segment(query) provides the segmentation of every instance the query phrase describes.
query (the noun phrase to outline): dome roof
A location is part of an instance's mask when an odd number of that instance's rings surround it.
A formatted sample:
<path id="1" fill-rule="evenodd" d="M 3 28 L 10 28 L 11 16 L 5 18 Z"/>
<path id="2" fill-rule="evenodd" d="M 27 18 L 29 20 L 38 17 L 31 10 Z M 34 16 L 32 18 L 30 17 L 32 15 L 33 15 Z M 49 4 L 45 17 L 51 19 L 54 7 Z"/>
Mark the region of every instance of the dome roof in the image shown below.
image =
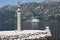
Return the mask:
<path id="1" fill-rule="evenodd" d="M 31 22 L 39 22 L 39 19 L 32 19 Z"/>

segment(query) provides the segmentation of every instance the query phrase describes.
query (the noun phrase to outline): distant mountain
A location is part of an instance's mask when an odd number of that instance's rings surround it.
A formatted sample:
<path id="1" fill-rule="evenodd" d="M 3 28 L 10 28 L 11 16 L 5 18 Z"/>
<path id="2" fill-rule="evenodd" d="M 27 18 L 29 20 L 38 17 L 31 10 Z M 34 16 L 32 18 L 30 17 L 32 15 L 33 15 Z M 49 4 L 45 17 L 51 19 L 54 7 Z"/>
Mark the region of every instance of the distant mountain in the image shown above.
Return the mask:
<path id="1" fill-rule="evenodd" d="M 21 19 L 22 17 L 22 22 L 24 22 L 32 19 L 32 15 L 36 18 L 40 20 L 40 23 L 42 21 L 46 21 L 44 22 L 49 21 L 60 21 L 60 2 L 55 2 L 57 1 L 53 2 L 47 2 L 49 3 L 45 2 L 37 3 L 33 2 L 31 3 L 27 3 L 21 4 L 21 17 L 22 15 Z M 17 6 L 5 5 L 7 6 L 2 6 L 4 7 L 0 8 L 0 26 L 2 26 L 2 28 L 6 26 L 7 27 L 8 27 L 8 26 L 12 28 L 13 29 L 17 28 L 16 27 L 16 17 L 17 17 L 16 14 Z M 13 28 L 11 27 L 15 27 L 15 28 Z M 6 28 L 6 29 L 7 29 L 8 28 Z M 10 29 L 10 28 L 9 27 L 9 29 Z"/>
<path id="2" fill-rule="evenodd" d="M 21 15 L 22 15 L 22 19 L 24 21 L 28 20 L 28 19 L 31 19 L 32 13 L 34 16 L 38 18 L 40 17 L 42 18 L 44 16 L 45 17 L 47 16 L 48 17 L 48 16 L 51 16 L 54 15 L 55 16 L 60 14 L 60 2 L 52 2 L 52 3 L 50 2 L 49 3 L 43 2 L 42 3 L 35 3 L 35 2 L 32 2 L 32 3 L 25 3 L 25 4 L 21 4 Z M 7 5 L 3 7 L 0 9 L 0 13 L 1 15 L 0 15 L 2 17 L 2 14 L 4 17 L 3 19 L 1 19 L 1 22 L 5 20 L 3 20 L 4 18 L 10 17 L 9 19 L 12 18 L 13 19 L 14 17 L 16 17 L 16 10 L 17 10 L 17 6 L 11 6 L 11 5 Z M 6 20 L 5 21 L 6 21 Z"/>

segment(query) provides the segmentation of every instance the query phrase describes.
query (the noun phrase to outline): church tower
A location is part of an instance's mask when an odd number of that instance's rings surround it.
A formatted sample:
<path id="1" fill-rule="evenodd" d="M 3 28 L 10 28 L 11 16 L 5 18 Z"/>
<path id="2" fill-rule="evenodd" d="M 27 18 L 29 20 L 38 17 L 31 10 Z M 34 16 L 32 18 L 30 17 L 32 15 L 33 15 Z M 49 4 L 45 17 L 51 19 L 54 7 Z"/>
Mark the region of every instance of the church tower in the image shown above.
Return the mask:
<path id="1" fill-rule="evenodd" d="M 17 30 L 20 31 L 21 31 L 21 13 L 20 6 L 20 2 L 18 0 L 18 4 L 17 15 Z"/>

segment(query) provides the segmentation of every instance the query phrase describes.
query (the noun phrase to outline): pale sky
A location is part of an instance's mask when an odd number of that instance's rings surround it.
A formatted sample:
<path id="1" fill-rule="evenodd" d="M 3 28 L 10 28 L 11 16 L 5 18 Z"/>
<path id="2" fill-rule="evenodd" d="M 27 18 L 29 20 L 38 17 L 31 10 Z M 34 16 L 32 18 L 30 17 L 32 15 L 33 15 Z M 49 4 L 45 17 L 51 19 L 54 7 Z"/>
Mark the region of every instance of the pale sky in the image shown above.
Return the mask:
<path id="1" fill-rule="evenodd" d="M 8 4 L 13 5 L 17 5 L 18 0 L 0 0 L 0 7 L 4 6 L 5 5 L 10 5 Z M 44 0 L 20 0 L 20 3 L 24 3 L 33 2 L 40 2 Z"/>

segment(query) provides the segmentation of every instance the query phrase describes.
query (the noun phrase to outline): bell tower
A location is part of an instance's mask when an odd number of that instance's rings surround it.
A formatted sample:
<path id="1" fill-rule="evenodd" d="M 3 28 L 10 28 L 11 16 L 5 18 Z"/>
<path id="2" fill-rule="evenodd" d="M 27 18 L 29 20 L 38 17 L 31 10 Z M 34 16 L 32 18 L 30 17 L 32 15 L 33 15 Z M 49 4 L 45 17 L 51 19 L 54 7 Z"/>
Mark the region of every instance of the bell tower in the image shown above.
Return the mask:
<path id="1" fill-rule="evenodd" d="M 20 31 L 21 31 L 21 13 L 20 6 L 20 2 L 18 0 L 18 4 L 17 15 L 17 30 Z"/>

